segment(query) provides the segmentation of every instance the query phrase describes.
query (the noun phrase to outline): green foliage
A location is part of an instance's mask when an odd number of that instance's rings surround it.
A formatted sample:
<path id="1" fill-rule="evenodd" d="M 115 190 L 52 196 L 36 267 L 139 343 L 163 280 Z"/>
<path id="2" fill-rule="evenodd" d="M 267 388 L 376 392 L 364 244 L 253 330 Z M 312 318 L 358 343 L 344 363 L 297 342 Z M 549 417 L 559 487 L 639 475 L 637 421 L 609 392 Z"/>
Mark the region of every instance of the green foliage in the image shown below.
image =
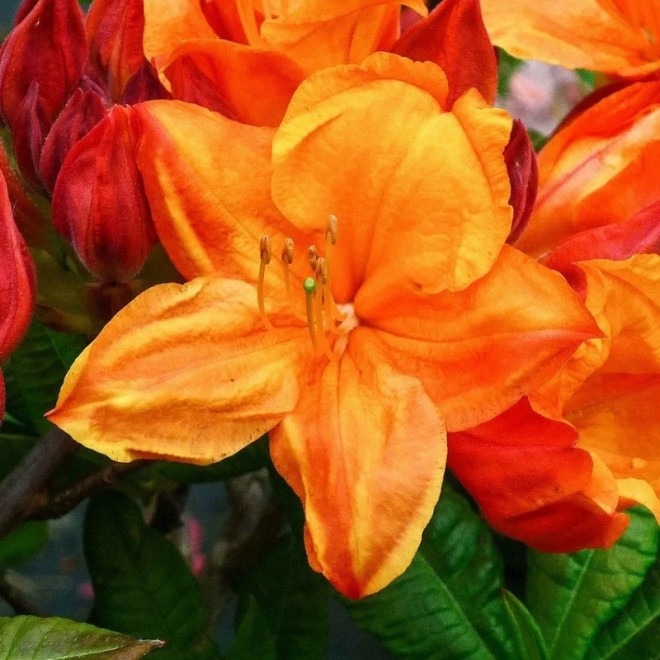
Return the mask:
<path id="1" fill-rule="evenodd" d="M 516 70 L 524 62 L 516 58 L 500 48 L 497 49 L 498 59 L 498 95 L 503 96 L 508 92 L 511 77 Z"/>
<path id="2" fill-rule="evenodd" d="M 48 538 L 48 523 L 41 521 L 32 521 L 25 523 L 12 531 L 0 540 L 0 571 L 9 567 L 18 565 L 30 559 L 41 550 Z"/>
<path id="3" fill-rule="evenodd" d="M 143 657 L 152 650 L 161 646 L 161 642 L 153 640 L 139 640 L 86 624 L 78 623 L 62 618 L 40 618 L 32 616 L 19 616 L 12 618 L 0 618 L 0 660 L 136 660 Z"/>
<path id="4" fill-rule="evenodd" d="M 504 601 L 510 621 L 510 628 L 514 634 L 512 640 L 516 650 L 516 656 L 530 660 L 549 660 L 548 652 L 540 630 L 536 622 L 524 604 L 510 592 L 504 590 L 503 595 Z"/>
<path id="5" fill-rule="evenodd" d="M 329 586 L 320 575 L 312 571 L 309 566 L 301 540 L 289 534 L 278 543 L 249 573 L 240 588 L 241 610 L 236 635 L 227 654 L 228 660 L 240 660 L 258 657 L 267 660 L 271 658 L 303 658 L 311 660 L 325 658 L 328 632 L 328 602 Z"/>
<path id="6" fill-rule="evenodd" d="M 85 553 L 95 592 L 94 623 L 134 636 L 164 639 L 167 646 L 159 653 L 163 660 L 214 660 L 220 656 L 207 634 L 205 616 L 200 590 L 185 561 L 169 540 L 145 524 L 139 507 L 130 499 L 116 492 L 107 492 L 91 500 L 86 516 L 84 534 Z"/>
<path id="7" fill-rule="evenodd" d="M 550 554 L 530 552 L 527 588 L 527 605 L 536 619 L 549 649 L 550 657 L 563 660 L 582 659 L 597 645 L 604 654 L 614 647 L 617 653 L 637 634 L 637 620 L 643 630 L 637 643 L 649 650 L 647 643 L 658 628 L 657 620 L 660 596 L 657 589 L 657 561 L 660 532 L 652 515 L 645 509 L 638 507 L 630 510 L 631 524 L 619 542 L 611 550 L 587 550 L 572 554 Z M 657 658 L 657 639 L 651 655 L 635 654 L 636 660 Z M 624 654 L 615 657 L 631 657 Z"/>
<path id="8" fill-rule="evenodd" d="M 420 550 L 405 573 L 382 591 L 359 601 L 346 601 L 347 608 L 357 625 L 378 637 L 389 650 L 400 657 L 426 659 L 466 658 L 477 659 L 526 657 L 516 655 L 516 649 L 512 641 L 511 619 L 501 595 L 503 584 L 502 563 L 487 526 L 474 512 L 466 500 L 454 492 L 445 484 L 440 501 L 424 534 Z"/>
<path id="9" fill-rule="evenodd" d="M 11 355 L 3 367 L 7 392 L 7 409 L 15 424 L 20 424 L 26 435 L 40 436 L 46 432 L 51 424 L 42 416 L 54 407 L 64 377 L 72 363 L 85 346 L 86 340 L 83 336 L 60 333 L 48 328 L 35 320 L 20 345 Z"/>

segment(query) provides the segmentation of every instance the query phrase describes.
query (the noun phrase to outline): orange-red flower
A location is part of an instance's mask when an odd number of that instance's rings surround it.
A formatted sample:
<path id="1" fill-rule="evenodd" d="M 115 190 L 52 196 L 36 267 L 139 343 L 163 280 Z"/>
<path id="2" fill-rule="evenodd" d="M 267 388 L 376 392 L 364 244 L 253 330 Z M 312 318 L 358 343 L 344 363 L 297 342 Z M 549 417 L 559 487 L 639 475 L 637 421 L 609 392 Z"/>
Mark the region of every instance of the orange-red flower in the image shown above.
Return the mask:
<path id="1" fill-rule="evenodd" d="M 660 225 L 658 221 L 660 194 L 660 82 L 653 81 L 629 85 L 604 97 L 573 118 L 552 137 L 539 154 L 539 192 L 531 219 L 515 246 L 532 256 L 544 259 L 556 266 L 596 257 L 624 259 L 636 253 L 656 250 L 660 242 Z"/>
<path id="2" fill-rule="evenodd" d="M 448 73 L 451 103 L 470 87 L 476 87 L 490 103 L 494 100 L 497 84 L 495 54 L 482 22 L 478 0 L 447 0 L 428 15 L 423 0 L 409 0 L 403 3 L 390 0 L 298 0 L 289 2 L 285 0 L 175 0 L 164 5 L 158 0 L 144 0 L 145 23 L 144 44 L 145 55 L 161 70 L 171 86 L 175 98 L 197 103 L 244 123 L 277 126 L 293 93 L 306 75 L 325 67 L 347 63 L 358 63 L 375 51 L 390 51 L 420 61 L 434 61 Z M 403 4 L 423 18 L 400 34 L 400 16 Z"/>
<path id="3" fill-rule="evenodd" d="M 484 20 L 494 43 L 516 56 L 527 59 L 537 59 L 569 68 L 584 68 L 636 79 L 656 72 L 660 69 L 660 12 L 656 0 L 535 0 L 519 0 L 513 3 L 506 0 L 481 0 Z"/>
<path id="4" fill-rule="evenodd" d="M 585 302 L 603 332 L 604 337 L 591 339 L 583 344 L 572 358 L 554 378 L 532 395 L 531 400 L 536 409 L 550 415 L 560 415 L 572 424 L 579 434 L 579 446 L 589 451 L 599 461 L 605 464 L 615 479 L 621 507 L 636 502 L 646 505 L 660 522 L 660 451 L 657 440 L 660 429 L 660 416 L 657 405 L 660 389 L 660 255 L 637 255 L 623 261 L 591 260 L 577 264 L 584 275 Z"/>
<path id="5" fill-rule="evenodd" d="M 145 103 L 137 108 L 142 126 L 139 161 L 159 235 L 174 262 L 191 282 L 153 287 L 119 313 L 74 364 L 50 418 L 81 442 L 123 462 L 144 456 L 201 463 L 220 460 L 268 431 L 274 464 L 303 502 L 306 519 L 305 537 L 310 563 L 344 593 L 355 598 L 376 591 L 400 574 L 411 560 L 439 495 L 446 455 L 445 430 L 457 431 L 486 422 L 544 383 L 597 328 L 563 278 L 504 243 L 511 229 L 510 187 L 503 153 L 513 124 L 503 111 L 491 108 L 472 90 L 447 109 L 447 81 L 438 67 L 379 52 L 363 63 L 319 71 L 299 87 L 279 129 L 242 125 L 198 106 L 175 101 Z"/>

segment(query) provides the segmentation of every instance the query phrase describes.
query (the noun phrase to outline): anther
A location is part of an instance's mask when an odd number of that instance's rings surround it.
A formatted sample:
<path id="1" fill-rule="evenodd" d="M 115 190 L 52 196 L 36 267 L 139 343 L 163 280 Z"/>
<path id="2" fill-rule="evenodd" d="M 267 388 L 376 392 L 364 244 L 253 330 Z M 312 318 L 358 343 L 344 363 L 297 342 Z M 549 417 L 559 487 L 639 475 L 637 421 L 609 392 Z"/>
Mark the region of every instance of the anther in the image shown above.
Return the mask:
<path id="1" fill-rule="evenodd" d="M 326 240 L 329 239 L 332 245 L 336 244 L 338 236 L 338 222 L 337 218 L 334 214 L 328 216 L 326 231 Z"/>
<path id="2" fill-rule="evenodd" d="M 270 245 L 270 238 L 265 234 L 260 240 L 260 266 L 259 271 L 257 292 L 258 294 L 258 308 L 260 316 L 267 329 L 271 330 L 274 327 L 267 317 L 265 312 L 264 297 L 264 283 L 266 266 L 270 263 L 272 257 Z"/>
<path id="3" fill-rule="evenodd" d="M 311 268 L 314 273 L 316 272 L 316 265 L 319 258 L 317 248 L 313 245 L 308 246 L 308 261 Z"/>

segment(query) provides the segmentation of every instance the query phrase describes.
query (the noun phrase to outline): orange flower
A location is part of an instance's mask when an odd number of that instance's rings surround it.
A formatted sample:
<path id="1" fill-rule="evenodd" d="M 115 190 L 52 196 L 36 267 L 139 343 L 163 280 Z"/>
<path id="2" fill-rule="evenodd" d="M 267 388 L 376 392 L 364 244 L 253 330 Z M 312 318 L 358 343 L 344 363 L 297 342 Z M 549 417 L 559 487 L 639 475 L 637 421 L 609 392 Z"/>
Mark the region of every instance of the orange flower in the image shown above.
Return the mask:
<path id="1" fill-rule="evenodd" d="M 305 540 L 311 565 L 350 597 L 376 592 L 402 572 L 411 560 L 439 495 L 446 455 L 445 431 L 469 428 L 496 416 L 549 378 L 596 328 L 575 294 L 560 276 L 504 244 L 511 228 L 510 188 L 503 154 L 512 126 L 505 112 L 488 107 L 476 91 L 467 92 L 446 111 L 447 81 L 438 67 L 379 52 L 363 63 L 319 71 L 300 86 L 279 129 L 245 126 L 190 103 L 156 101 L 137 106 L 142 128 L 139 160 L 159 234 L 173 261 L 192 282 L 153 287 L 119 313 L 74 364 L 50 418 L 81 442 L 123 462 L 145 456 L 201 463 L 219 461 L 269 431 L 273 462 L 303 502 L 306 517 Z"/>
<path id="2" fill-rule="evenodd" d="M 569 68 L 585 68 L 631 78 L 640 78 L 660 70 L 660 12 L 656 0 L 567 0 L 560 2 L 553 0 L 522 0 L 512 3 L 505 0 L 481 0 L 484 21 L 493 41 L 518 58 L 537 59 Z"/>
<path id="3" fill-rule="evenodd" d="M 539 192 L 531 219 L 515 246 L 532 256 L 546 259 L 555 266 L 595 257 L 624 259 L 636 253 L 656 250 L 660 239 L 657 207 L 660 201 L 660 82 L 653 81 L 628 85 L 596 102 L 570 121 L 553 136 L 539 154 Z"/>
<path id="4" fill-rule="evenodd" d="M 197 103 L 244 123 L 278 126 L 293 93 L 306 75 L 325 67 L 348 63 L 359 63 L 376 50 L 390 51 L 420 61 L 434 61 L 448 72 L 451 103 L 470 87 L 476 87 L 489 103 L 494 101 L 497 85 L 495 54 L 482 22 L 478 0 L 446 0 L 429 15 L 422 0 L 410 0 L 404 3 L 387 0 L 298 0 L 294 1 L 238 0 L 175 0 L 164 5 L 157 0 L 145 0 L 144 50 L 147 57 L 154 62 L 170 85 L 175 98 Z M 400 34 L 400 17 L 402 4 L 425 17 Z"/>
<path id="5" fill-rule="evenodd" d="M 660 255 L 637 255 L 625 261 L 593 260 L 577 264 L 584 275 L 585 302 L 603 332 L 604 337 L 591 339 L 583 344 L 559 373 L 530 397 L 537 410 L 553 416 L 561 415 L 575 427 L 579 435 L 579 446 L 589 451 L 599 461 L 604 463 L 616 480 L 616 486 L 623 508 L 636 501 L 648 507 L 660 522 L 660 452 L 657 441 L 660 430 L 660 417 L 657 406 L 660 388 Z"/>

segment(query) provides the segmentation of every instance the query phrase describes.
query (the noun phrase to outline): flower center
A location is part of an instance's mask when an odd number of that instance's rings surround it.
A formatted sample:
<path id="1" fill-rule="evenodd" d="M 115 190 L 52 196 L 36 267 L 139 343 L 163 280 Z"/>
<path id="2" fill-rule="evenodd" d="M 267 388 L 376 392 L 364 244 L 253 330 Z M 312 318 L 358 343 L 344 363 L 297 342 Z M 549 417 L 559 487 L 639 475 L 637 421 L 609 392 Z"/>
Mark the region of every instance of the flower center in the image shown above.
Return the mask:
<path id="1" fill-rule="evenodd" d="M 307 250 L 308 262 L 313 275 L 308 276 L 303 282 L 306 315 L 301 319 L 306 321 L 312 343 L 318 354 L 323 354 L 331 360 L 338 359 L 346 348 L 349 332 L 360 324 L 352 303 L 337 305 L 331 293 L 331 270 L 333 249 L 337 241 L 337 218 L 330 214 L 326 228 L 325 256 L 320 256 L 315 245 L 310 245 Z M 265 270 L 272 258 L 270 238 L 264 235 L 260 242 L 260 265 L 257 291 L 259 313 L 267 329 L 274 329 L 265 312 L 264 291 Z M 295 309 L 290 281 L 289 267 L 293 259 L 294 244 L 292 238 L 286 238 L 284 244 L 281 259 L 283 267 L 285 287 L 292 307 Z"/>

